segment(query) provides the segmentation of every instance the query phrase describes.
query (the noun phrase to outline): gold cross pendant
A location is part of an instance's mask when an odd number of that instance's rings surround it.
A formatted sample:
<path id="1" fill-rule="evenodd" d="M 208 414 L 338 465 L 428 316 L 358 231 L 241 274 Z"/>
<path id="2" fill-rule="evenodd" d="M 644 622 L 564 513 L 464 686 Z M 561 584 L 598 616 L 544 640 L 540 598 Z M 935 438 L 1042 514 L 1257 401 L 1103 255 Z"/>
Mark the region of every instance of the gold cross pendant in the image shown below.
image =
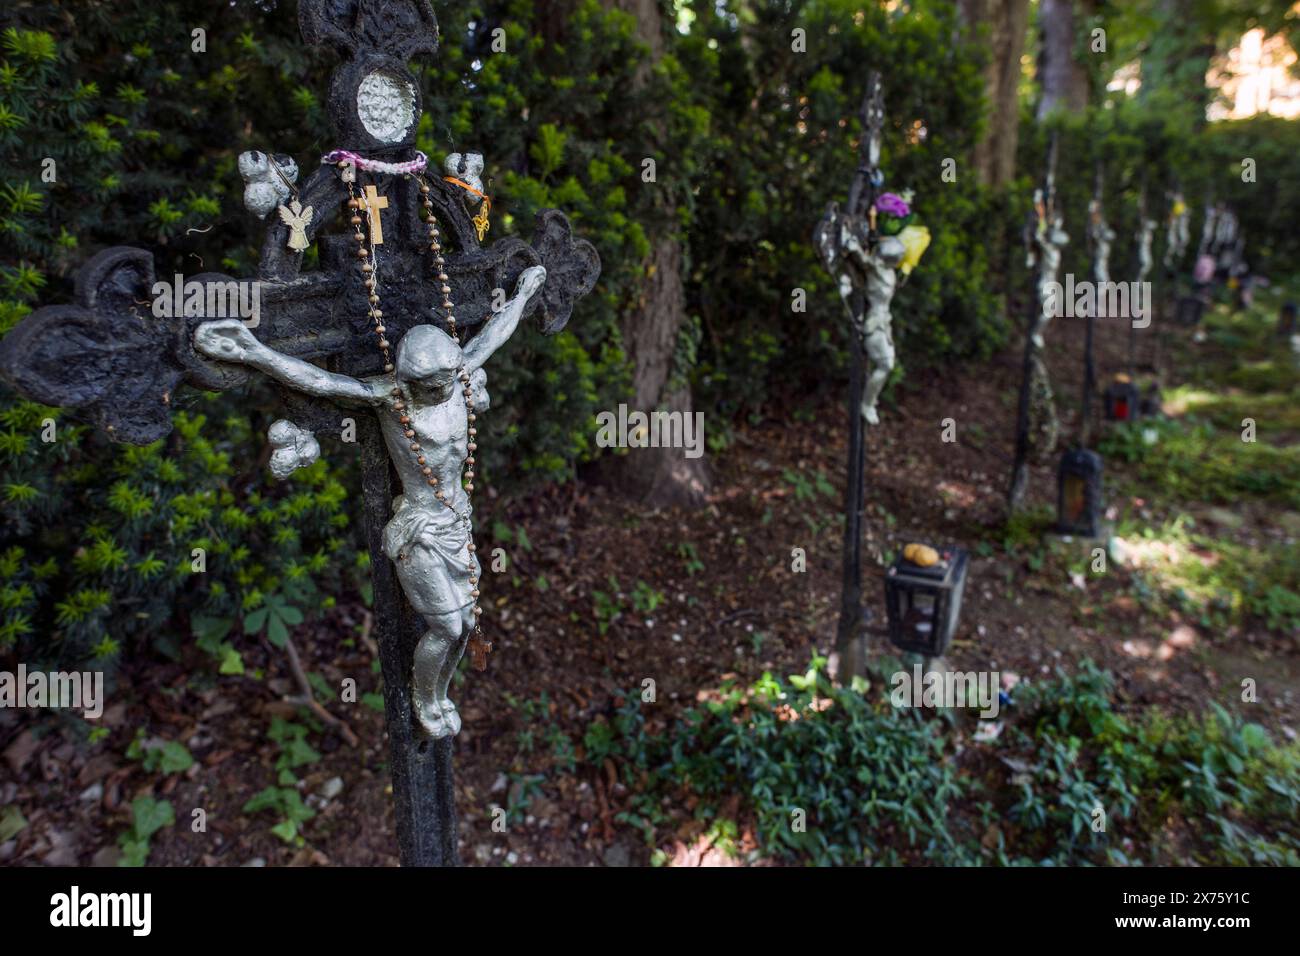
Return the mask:
<path id="1" fill-rule="evenodd" d="M 376 245 L 382 244 L 384 240 L 382 231 L 381 210 L 386 209 L 389 204 L 387 198 L 378 195 L 375 185 L 371 184 L 365 187 L 365 194 L 367 210 L 369 218 L 369 224 L 371 244 Z"/>

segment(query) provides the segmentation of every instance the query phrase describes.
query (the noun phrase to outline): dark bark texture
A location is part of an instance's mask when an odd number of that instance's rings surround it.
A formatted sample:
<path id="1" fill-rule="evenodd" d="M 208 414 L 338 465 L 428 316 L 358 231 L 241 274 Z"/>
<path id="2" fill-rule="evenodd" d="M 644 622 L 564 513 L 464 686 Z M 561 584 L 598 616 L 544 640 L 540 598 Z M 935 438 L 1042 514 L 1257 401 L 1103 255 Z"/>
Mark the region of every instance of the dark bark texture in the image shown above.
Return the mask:
<path id="1" fill-rule="evenodd" d="M 682 279 L 683 255 L 681 237 L 671 232 L 653 237 L 640 299 L 625 315 L 621 328 L 624 345 L 633 364 L 632 382 L 635 409 L 646 411 L 659 410 L 694 414 L 690 385 L 682 383 L 685 370 L 673 369 L 675 351 L 686 316 L 686 298 Z M 687 459 L 682 448 L 640 448 L 623 458 L 616 470 L 620 485 L 653 507 L 700 507 L 705 504 L 713 478 L 705 457 Z M 604 0 L 606 5 L 636 16 L 638 39 L 647 45 L 650 55 L 637 81 L 643 83 L 651 66 L 663 56 L 665 23 L 658 0 Z M 662 188 L 646 182 L 642 188 Z"/>
<path id="2" fill-rule="evenodd" d="M 967 28 L 984 35 L 990 59 L 985 69 L 985 93 L 988 106 L 987 125 L 973 152 L 972 160 L 977 178 L 981 183 L 996 187 L 1006 185 L 1014 178 L 1019 116 L 1018 93 L 1029 11 L 1029 0 L 961 0 L 960 9 Z"/>

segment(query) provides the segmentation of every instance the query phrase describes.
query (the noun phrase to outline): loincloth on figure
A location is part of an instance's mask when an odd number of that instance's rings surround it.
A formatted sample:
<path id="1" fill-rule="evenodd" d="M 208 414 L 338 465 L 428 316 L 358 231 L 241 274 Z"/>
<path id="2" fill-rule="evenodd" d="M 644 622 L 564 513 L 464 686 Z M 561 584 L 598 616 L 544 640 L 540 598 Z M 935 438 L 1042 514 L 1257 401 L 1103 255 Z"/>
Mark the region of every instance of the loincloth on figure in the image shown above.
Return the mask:
<path id="1" fill-rule="evenodd" d="M 469 576 L 479 577 L 480 566 L 468 549 L 471 540 L 468 521 L 440 503 L 431 508 L 410 505 L 404 495 L 394 499 L 394 513 L 383 532 L 384 551 L 395 564 L 404 590 L 414 609 L 423 616 L 462 611 L 473 603 Z"/>
<path id="2" fill-rule="evenodd" d="M 863 327 L 863 346 L 869 353 L 873 348 L 879 351 L 887 350 L 893 353 L 892 324 L 890 315 L 886 309 L 883 317 L 873 314 L 875 310 L 869 310 Z"/>

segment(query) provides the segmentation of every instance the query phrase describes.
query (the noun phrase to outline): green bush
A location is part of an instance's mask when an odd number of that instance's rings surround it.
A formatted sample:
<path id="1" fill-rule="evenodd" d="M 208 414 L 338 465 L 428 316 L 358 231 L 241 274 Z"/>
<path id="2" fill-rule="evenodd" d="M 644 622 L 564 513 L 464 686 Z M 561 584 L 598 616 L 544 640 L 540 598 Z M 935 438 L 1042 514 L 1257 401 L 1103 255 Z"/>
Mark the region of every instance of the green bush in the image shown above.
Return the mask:
<path id="1" fill-rule="evenodd" d="M 1275 745 L 1262 725 L 1242 721 L 1215 704 L 1202 719 L 1172 720 L 1156 712 L 1135 720 L 1114 711 L 1112 677 L 1087 664 L 1073 677 L 1058 671 L 1057 679 L 1030 686 L 1016 698 L 1016 725 L 1004 745 L 1031 766 L 1032 780 L 1022 783 L 1020 799 L 1011 806 L 1011 815 L 1029 834 L 1038 862 L 1166 863 L 1184 859 L 1188 847 L 1164 830 L 1171 817 L 1180 820 L 1197 861 L 1210 865 L 1300 865 L 1300 747 Z M 1088 823 L 1098 807 L 1105 813 L 1106 831 L 1096 833 Z M 1133 842 L 1129 852 L 1117 846 L 1116 831 Z"/>
<path id="2" fill-rule="evenodd" d="M 1300 864 L 1300 745 L 1277 746 L 1259 724 L 1243 722 L 1216 705 L 1204 719 L 1171 719 L 1157 712 L 1136 720 L 1115 710 L 1113 679 L 1085 661 L 1078 674 L 1022 686 L 1000 718 L 1009 725 L 996 742 L 959 753 L 952 737 L 963 725 L 873 703 L 856 690 L 830 687 L 822 672 L 824 659 L 814 659 L 808 673 L 782 681 L 768 674 L 747 688 L 724 686 L 718 699 L 689 709 L 663 734 L 648 733 L 638 699 L 628 697 L 611 720 L 599 718 L 585 734 L 587 764 L 597 770 L 613 755 L 635 797 L 622 821 L 643 831 L 649 839 L 674 822 L 664 807 L 680 806 L 685 793 L 697 798 L 694 813 L 716 835 L 734 834 L 741 820 L 723 818 L 723 805 L 739 793 L 742 819 L 754 821 L 760 856 L 817 865 L 897 862 L 1031 864 L 1169 863 L 1193 855 L 1198 862 L 1223 865 Z M 1181 832 L 1167 832 L 1169 819 L 1180 820 Z M 793 826 L 802 810 L 806 831 Z"/>
<path id="3" fill-rule="evenodd" d="M 1300 178 L 1300 124 L 1268 115 L 1212 123 L 1200 128 L 1187 127 L 1185 114 L 1156 111 L 1143 101 L 1116 94 L 1103 105 L 1073 116 L 1058 115 L 1042 125 L 1023 117 L 1017 167 L 1025 178 L 1022 192 L 1040 183 L 1050 135 L 1059 135 L 1057 182 L 1058 205 L 1071 241 L 1064 251 L 1061 272 L 1090 277 L 1091 261 L 1086 235 L 1089 202 L 1093 196 L 1097 169 L 1104 169 L 1104 206 L 1107 222 L 1117 233 L 1109 263 L 1112 280 L 1125 281 L 1136 279 L 1139 193 L 1146 188 L 1146 215 L 1159 223 L 1153 242 L 1154 267 L 1148 278 L 1155 285 L 1158 299 L 1171 290 L 1162 264 L 1168 232 L 1169 190 L 1180 188 L 1188 205 L 1190 241 L 1184 259 L 1175 265 L 1175 282 L 1189 283 L 1208 201 L 1226 203 L 1237 215 L 1246 242 L 1245 257 L 1253 272 L 1285 281 L 1300 253 L 1300 239 L 1288 225 L 1300 214 L 1293 191 L 1280 187 Z M 1254 180 L 1243 180 L 1245 158 L 1256 160 Z"/>
<path id="4" fill-rule="evenodd" d="M 256 443 L 247 416 L 211 422 L 199 410 L 177 412 L 175 432 L 167 439 L 144 447 L 112 446 L 88 427 L 64 422 L 53 411 L 19 400 L 2 413 L 12 436 L 38 435 L 42 417 L 56 417 L 59 440 L 47 444 L 33 438 L 5 451 L 6 545 L 0 557 L 4 583 L 0 592 L 0 648 L 15 648 L 22 660 L 109 666 L 120 653 L 143 642 L 171 656 L 183 652 L 186 617 L 193 612 L 194 639 L 219 660 L 224 673 L 241 671 L 238 649 L 224 638 L 237 624 L 250 634 L 262 629 L 249 621 L 291 595 L 301 611 L 316 612 L 334 601 L 320 596 L 318 582 L 331 594 L 356 583 L 350 575 L 360 564 L 348 537 L 348 469 L 321 460 L 298 474 L 292 485 L 276 485 L 245 452 Z"/>
<path id="5" fill-rule="evenodd" d="M 749 688 L 724 686 L 719 700 L 688 710 L 666 735 L 648 737 L 636 698 L 626 702 L 609 730 L 587 732 L 588 759 L 598 765 L 606 754 L 617 753 L 628 784 L 643 772 L 635 811 L 625 821 L 643 828 L 656 822 L 661 795 L 685 788 L 702 798 L 696 815 L 717 823 L 723 802 L 739 793 L 754 816 L 764 855 L 819 864 L 961 862 L 964 853 L 949 816 L 951 804 L 967 792 L 938 723 L 921 721 L 914 713 L 874 708 L 860 693 L 830 689 L 821 670 L 825 661 L 817 658 L 807 675 L 782 682 L 768 674 Z M 590 747 L 597 737 L 604 745 Z"/>
<path id="6" fill-rule="evenodd" d="M 882 71 L 887 113 L 882 160 L 888 190 L 914 189 L 917 213 L 932 233 L 932 245 L 894 299 L 894 328 L 901 364 L 912 369 L 956 356 L 989 356 L 1005 339 L 1007 329 L 999 296 L 1008 286 L 1001 276 L 1010 263 L 997 252 L 1006 233 L 1004 200 L 979 187 L 967 163 L 980 110 L 982 51 L 959 41 L 955 6 L 942 0 L 923 0 L 890 10 L 843 0 L 764 0 L 738 11 L 701 0 L 691 0 L 677 53 L 712 121 L 708 158 L 691 207 L 688 307 L 702 321 L 701 355 L 693 380 L 701 402 L 726 416 L 757 411 L 773 392 L 783 395 L 831 386 L 846 359 L 849 328 L 835 284 L 815 257 L 810 236 L 830 201 L 844 203 L 857 162 L 858 115 L 869 69 Z M 792 50 L 792 29 L 806 30 L 806 53 Z M 942 162 L 956 159 L 957 182 L 944 182 Z M 795 289 L 807 292 L 806 312 L 794 312 Z"/>

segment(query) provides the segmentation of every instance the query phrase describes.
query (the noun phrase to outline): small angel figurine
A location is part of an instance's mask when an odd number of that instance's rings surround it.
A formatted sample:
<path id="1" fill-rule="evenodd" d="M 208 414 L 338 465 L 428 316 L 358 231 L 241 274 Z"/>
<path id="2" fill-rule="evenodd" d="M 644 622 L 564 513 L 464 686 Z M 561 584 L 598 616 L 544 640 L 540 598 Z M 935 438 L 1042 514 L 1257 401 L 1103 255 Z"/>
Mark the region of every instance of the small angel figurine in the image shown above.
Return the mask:
<path id="1" fill-rule="evenodd" d="M 298 200 L 294 199 L 287 206 L 283 205 L 278 207 L 279 216 L 283 223 L 290 228 L 290 233 L 287 243 L 288 247 L 297 252 L 301 252 L 307 249 L 310 244 L 306 231 L 312 220 L 314 211 L 311 206 L 303 207 Z"/>

